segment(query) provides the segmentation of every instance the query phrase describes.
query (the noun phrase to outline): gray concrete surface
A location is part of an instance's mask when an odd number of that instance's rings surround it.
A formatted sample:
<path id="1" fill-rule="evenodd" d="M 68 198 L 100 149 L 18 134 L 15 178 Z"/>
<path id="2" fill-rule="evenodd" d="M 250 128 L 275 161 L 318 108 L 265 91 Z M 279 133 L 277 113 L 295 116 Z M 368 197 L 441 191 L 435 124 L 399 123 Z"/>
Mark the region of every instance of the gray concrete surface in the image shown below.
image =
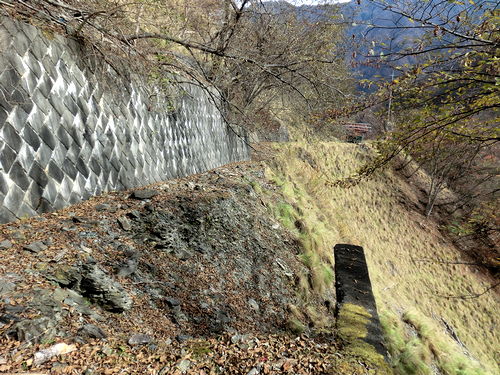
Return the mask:
<path id="1" fill-rule="evenodd" d="M 79 43 L 57 34 L 49 35 L 30 25 L 0 15 L 0 224 L 62 208 L 106 191 L 122 190 L 173 178 L 202 172 L 224 164 L 247 159 L 250 153 L 240 130 L 232 131 L 225 123 L 211 96 L 194 84 L 184 84 L 183 94 L 175 99 L 175 104 L 153 87 L 144 84 L 130 72 L 117 73 L 111 66 L 88 54 Z"/>

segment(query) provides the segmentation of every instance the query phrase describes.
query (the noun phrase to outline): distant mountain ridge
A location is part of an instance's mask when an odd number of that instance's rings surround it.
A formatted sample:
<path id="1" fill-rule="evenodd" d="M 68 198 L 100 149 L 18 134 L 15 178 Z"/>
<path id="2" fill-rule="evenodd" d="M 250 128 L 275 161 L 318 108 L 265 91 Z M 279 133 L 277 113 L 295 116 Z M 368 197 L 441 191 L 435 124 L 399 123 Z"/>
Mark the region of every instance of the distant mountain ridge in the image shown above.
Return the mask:
<path id="1" fill-rule="evenodd" d="M 268 1 L 260 3 L 268 12 L 277 13 L 293 11 L 300 17 L 312 22 L 319 20 L 333 7 L 339 11 L 346 26 L 345 36 L 351 52 L 353 66 L 359 78 L 372 80 L 389 79 L 394 71 L 390 66 L 381 64 L 376 57 L 386 54 L 390 51 L 400 51 L 417 38 L 421 38 L 427 29 L 420 29 L 413 27 L 417 25 L 409 20 L 369 0 L 352 1 L 344 3 L 309 5 L 295 5 L 283 0 L 281 1 Z M 422 6 L 422 0 L 413 0 L 415 8 L 412 14 L 417 18 L 432 9 L 433 16 L 428 19 L 437 24 L 444 22 L 440 17 L 445 17 L 449 19 L 457 19 L 465 11 L 468 17 L 478 17 L 482 14 L 481 10 L 491 8 L 492 3 L 486 0 L 477 0 L 472 4 L 468 2 L 451 4 L 440 0 L 429 0 L 426 6 Z M 398 65 L 414 62 L 414 58 L 406 58 L 398 61 Z M 391 2 L 389 6 L 396 6 Z"/>
<path id="2" fill-rule="evenodd" d="M 274 14 L 295 13 L 298 18 L 302 18 L 309 22 L 316 22 L 327 16 L 333 10 L 338 10 L 342 18 L 337 21 L 346 24 L 345 36 L 354 60 L 353 63 L 356 73 L 360 79 L 372 78 L 376 75 L 381 74 L 382 76 L 389 77 L 391 73 L 390 69 L 375 68 L 369 65 L 365 65 L 363 55 L 368 55 L 372 46 L 365 46 L 365 35 L 369 27 L 365 24 L 372 23 L 374 19 L 379 20 L 386 20 L 393 14 L 376 6 L 372 3 L 368 1 L 354 2 L 329 4 L 307 5 L 295 5 L 286 1 L 266 1 L 259 4 L 263 11 Z M 389 37 L 383 33 L 379 31 L 369 34 L 369 40 L 378 41 L 374 44 L 379 45 L 379 41 L 385 40 Z"/>

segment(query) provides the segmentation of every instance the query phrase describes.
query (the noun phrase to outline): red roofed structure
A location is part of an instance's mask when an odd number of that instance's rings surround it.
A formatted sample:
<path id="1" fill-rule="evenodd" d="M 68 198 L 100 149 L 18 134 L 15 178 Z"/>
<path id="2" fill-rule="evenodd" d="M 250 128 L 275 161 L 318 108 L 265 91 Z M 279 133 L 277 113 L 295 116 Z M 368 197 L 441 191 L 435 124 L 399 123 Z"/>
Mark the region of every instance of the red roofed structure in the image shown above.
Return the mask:
<path id="1" fill-rule="evenodd" d="M 347 136 L 347 141 L 350 142 L 355 143 L 359 143 L 363 140 L 364 136 L 368 134 L 372 129 L 371 125 L 368 123 L 347 123 L 343 125 L 346 130 Z"/>

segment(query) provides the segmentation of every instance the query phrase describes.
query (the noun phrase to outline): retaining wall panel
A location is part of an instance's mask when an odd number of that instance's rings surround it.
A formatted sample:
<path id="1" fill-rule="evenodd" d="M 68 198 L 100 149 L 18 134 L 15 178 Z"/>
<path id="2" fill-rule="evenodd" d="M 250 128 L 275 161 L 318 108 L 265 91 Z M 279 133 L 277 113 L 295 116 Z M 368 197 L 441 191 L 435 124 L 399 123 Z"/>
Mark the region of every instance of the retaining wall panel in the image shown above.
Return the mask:
<path id="1" fill-rule="evenodd" d="M 61 208 L 106 191 L 132 188 L 175 177 L 201 172 L 231 162 L 245 160 L 250 156 L 244 136 L 237 138 L 227 126 L 213 101 L 213 94 L 208 94 L 195 85 L 185 84 L 185 93 L 172 113 L 170 99 L 157 102 L 158 90 L 146 86 L 126 70 L 120 75 L 112 68 L 85 51 L 84 47 L 77 42 L 59 35 L 48 40 L 38 28 L 1 16 L 0 21 L 0 156 L 0 223 Z"/>

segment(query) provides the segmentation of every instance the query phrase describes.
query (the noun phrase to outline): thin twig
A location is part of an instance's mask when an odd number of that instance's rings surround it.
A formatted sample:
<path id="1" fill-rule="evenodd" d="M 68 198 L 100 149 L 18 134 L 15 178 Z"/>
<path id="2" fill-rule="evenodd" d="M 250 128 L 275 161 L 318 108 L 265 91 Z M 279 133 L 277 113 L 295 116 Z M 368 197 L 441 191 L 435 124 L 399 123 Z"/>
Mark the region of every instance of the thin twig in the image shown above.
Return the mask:
<path id="1" fill-rule="evenodd" d="M 9 3 L 3 2 L 5 1 L 0 0 L 0 4 L 8 6 L 14 8 L 14 5 Z"/>
<path id="2" fill-rule="evenodd" d="M 449 261 L 430 259 L 416 259 L 413 261 L 417 262 L 421 262 L 436 263 L 445 264 L 464 265 L 481 266 L 485 266 L 486 268 L 486 265 L 479 263 L 472 262 L 458 261 Z"/>
<path id="3" fill-rule="evenodd" d="M 435 296 L 443 298 L 452 299 L 472 299 L 477 298 L 481 296 L 494 289 L 500 285 L 500 282 L 497 282 L 497 283 L 487 288 L 483 291 L 479 293 L 470 294 L 466 295 L 461 295 L 457 296 L 451 295 L 444 295 L 434 294 Z"/>

